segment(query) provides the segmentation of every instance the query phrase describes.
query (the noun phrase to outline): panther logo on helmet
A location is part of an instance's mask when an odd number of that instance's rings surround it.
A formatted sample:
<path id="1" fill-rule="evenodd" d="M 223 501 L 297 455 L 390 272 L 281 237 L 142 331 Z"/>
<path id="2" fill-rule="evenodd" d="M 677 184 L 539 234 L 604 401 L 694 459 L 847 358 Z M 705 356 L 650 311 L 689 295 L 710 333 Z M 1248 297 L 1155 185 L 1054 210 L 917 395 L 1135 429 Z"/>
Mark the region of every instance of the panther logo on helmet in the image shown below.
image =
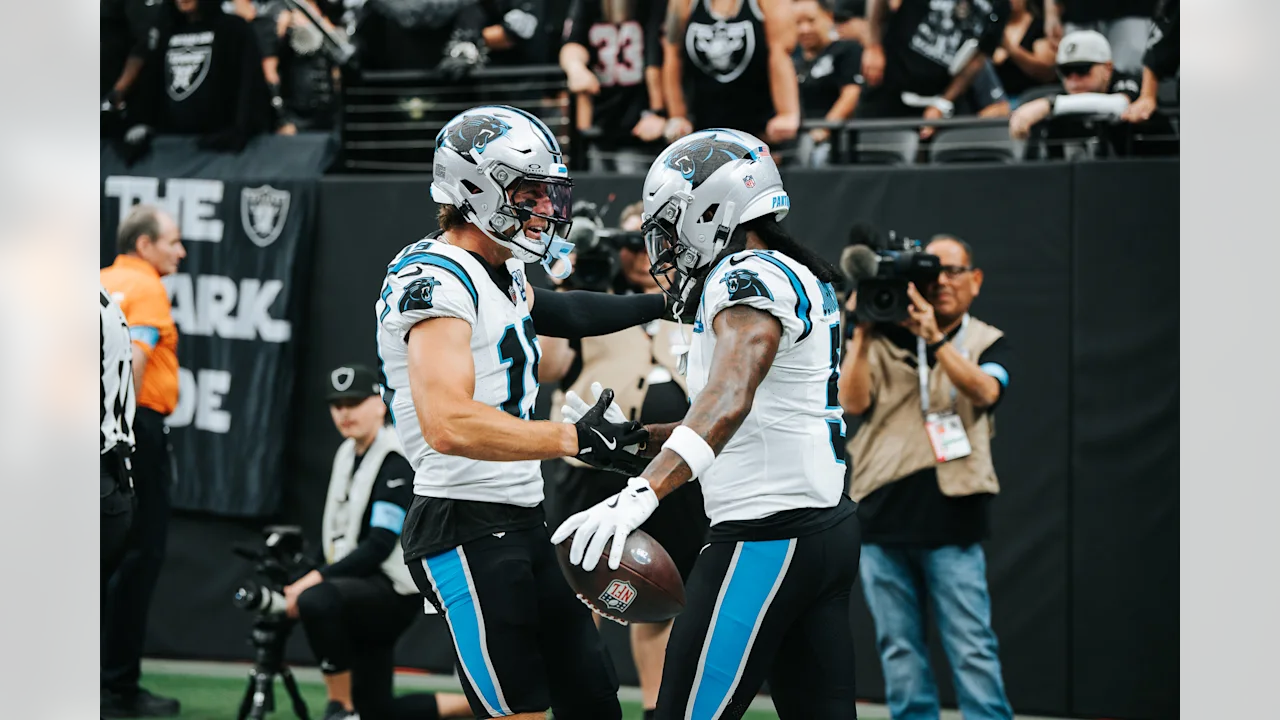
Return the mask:
<path id="1" fill-rule="evenodd" d="M 501 137 L 511 130 L 511 125 L 500 119 L 489 115 L 468 115 L 460 118 L 442 129 L 437 140 L 437 150 L 442 146 L 447 146 L 471 161 L 470 151 L 474 149 L 477 153 L 483 153 L 489 142 Z"/>
<path id="2" fill-rule="evenodd" d="M 667 166 L 680 172 L 684 178 L 692 183 L 692 187 L 696 188 L 722 166 L 731 161 L 746 158 L 757 159 L 755 152 L 741 142 L 721 139 L 717 136 L 705 136 L 695 138 L 672 149 L 668 154 L 666 162 Z"/>
<path id="3" fill-rule="evenodd" d="M 721 280 L 727 287 L 730 300 L 737 300 L 752 297 L 764 297 L 772 300 L 773 296 L 756 272 L 743 268 L 729 271 Z"/>

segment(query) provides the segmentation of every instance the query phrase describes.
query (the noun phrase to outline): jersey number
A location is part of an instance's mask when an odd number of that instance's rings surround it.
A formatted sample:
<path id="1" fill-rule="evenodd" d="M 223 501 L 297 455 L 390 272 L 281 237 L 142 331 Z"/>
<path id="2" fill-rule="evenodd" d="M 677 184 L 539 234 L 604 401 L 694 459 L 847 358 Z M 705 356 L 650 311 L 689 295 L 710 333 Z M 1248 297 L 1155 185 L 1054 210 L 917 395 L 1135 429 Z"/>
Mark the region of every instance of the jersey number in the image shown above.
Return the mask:
<path id="1" fill-rule="evenodd" d="M 522 325 L 524 341 L 520 337 L 522 333 L 513 325 L 507 327 L 498 345 L 499 357 L 503 364 L 507 366 L 508 393 L 507 399 L 500 404 L 500 409 L 516 417 L 526 418 L 522 407 L 526 394 L 526 376 L 525 371 L 529 358 L 525 350 L 526 344 L 532 349 L 531 380 L 532 390 L 536 393 L 540 350 L 538 346 L 531 318 L 526 316 Z"/>
<path id="2" fill-rule="evenodd" d="M 594 70 L 602 87 L 620 86 L 633 86 L 644 80 L 643 31 L 639 23 L 635 21 L 628 21 L 618 26 L 605 23 L 599 23 L 592 26 L 589 32 L 589 42 L 596 51 L 597 61 Z"/>
<path id="3" fill-rule="evenodd" d="M 831 371 L 827 385 L 827 409 L 840 409 L 838 398 L 838 388 L 841 347 L 841 339 L 840 324 L 836 322 L 830 326 L 831 351 Z M 844 419 L 840 419 L 827 420 L 833 454 L 838 463 L 844 464 L 843 449 L 845 437 Z"/>

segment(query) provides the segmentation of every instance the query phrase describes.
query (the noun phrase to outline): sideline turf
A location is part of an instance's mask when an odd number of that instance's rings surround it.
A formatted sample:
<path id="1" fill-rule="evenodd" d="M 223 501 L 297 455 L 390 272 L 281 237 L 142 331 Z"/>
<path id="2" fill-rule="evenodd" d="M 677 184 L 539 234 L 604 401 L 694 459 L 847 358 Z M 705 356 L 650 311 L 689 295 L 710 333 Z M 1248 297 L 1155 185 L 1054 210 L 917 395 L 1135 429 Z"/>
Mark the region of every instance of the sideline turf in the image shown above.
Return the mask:
<path id="1" fill-rule="evenodd" d="M 176 698 L 181 701 L 182 711 L 179 717 L 183 720 L 235 720 L 248 678 L 208 677 L 204 676 L 146 673 L 143 679 L 143 686 L 158 694 Z M 311 720 L 318 720 L 325 704 L 324 687 L 317 683 L 299 682 L 299 689 L 306 703 Z M 276 710 L 266 716 L 274 720 L 284 720 L 294 717 L 288 694 L 281 681 L 277 679 L 275 689 Z M 624 720 L 642 720 L 643 715 L 639 703 L 624 701 L 622 703 Z M 751 710 L 744 716 L 744 720 L 776 720 L 776 713 Z"/>

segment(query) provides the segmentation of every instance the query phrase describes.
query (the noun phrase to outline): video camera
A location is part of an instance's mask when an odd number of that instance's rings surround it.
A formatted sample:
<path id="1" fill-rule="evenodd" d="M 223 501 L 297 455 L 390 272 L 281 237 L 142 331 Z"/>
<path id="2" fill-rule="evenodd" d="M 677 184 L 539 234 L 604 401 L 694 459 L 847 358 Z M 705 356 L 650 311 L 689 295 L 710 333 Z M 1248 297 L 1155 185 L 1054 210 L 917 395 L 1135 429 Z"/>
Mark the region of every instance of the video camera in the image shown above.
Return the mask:
<path id="1" fill-rule="evenodd" d="M 645 249 L 644 235 L 638 231 L 625 231 L 614 228 L 605 228 L 602 218 L 604 214 L 594 202 L 578 201 L 573 204 L 571 213 L 573 224 L 567 239 L 575 245 L 575 259 L 572 273 L 564 282 L 565 288 L 601 292 L 609 290 L 621 267 L 618 251 L 624 247 L 638 252 Z"/>
<path id="2" fill-rule="evenodd" d="M 923 251 L 923 244 L 920 240 L 898 235 L 891 230 L 885 238 L 869 225 L 857 224 L 851 232 L 850 243 L 842 253 L 840 267 L 858 296 L 855 318 L 858 322 L 896 324 L 909 317 L 908 308 L 911 304 L 907 288 L 910 282 L 923 294 L 928 286 L 937 281 L 941 268 L 940 259 Z"/>
<path id="3" fill-rule="evenodd" d="M 253 647 L 255 660 L 237 715 L 237 720 L 263 720 L 275 710 L 274 679 L 278 675 L 282 678 L 297 717 L 304 720 L 309 717 L 304 699 L 301 695 L 291 670 L 284 664 L 284 648 L 295 621 L 286 615 L 286 602 L 283 592 L 285 586 L 295 581 L 313 567 L 304 554 L 304 538 L 298 526 L 268 526 L 263 529 L 264 541 L 261 549 L 238 546 L 232 547 L 235 554 L 255 562 L 255 574 L 263 579 L 246 578 L 239 585 L 233 597 L 233 604 L 255 614 L 249 642 Z"/>
<path id="4" fill-rule="evenodd" d="M 304 539 L 300 528 L 296 526 L 269 526 L 263 529 L 264 541 L 261 549 L 238 546 L 232 547 L 235 554 L 255 562 L 255 573 L 261 580 L 250 577 L 241 581 L 233 597 L 233 604 L 242 609 L 266 616 L 284 615 L 285 609 L 284 587 L 300 577 L 312 568 L 304 553 Z"/>

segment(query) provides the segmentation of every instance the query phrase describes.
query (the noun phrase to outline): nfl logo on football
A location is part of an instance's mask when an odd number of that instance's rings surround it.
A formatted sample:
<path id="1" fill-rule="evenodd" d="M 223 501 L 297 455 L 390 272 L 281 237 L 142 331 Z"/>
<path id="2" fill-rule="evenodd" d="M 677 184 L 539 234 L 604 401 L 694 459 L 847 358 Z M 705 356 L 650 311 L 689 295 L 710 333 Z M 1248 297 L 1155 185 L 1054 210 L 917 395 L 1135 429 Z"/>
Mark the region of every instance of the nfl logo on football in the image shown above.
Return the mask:
<path id="1" fill-rule="evenodd" d="M 637 593 L 634 587 L 628 582 L 614 579 L 598 598 L 611 610 L 621 612 L 625 611 L 635 599 Z"/>
<path id="2" fill-rule="evenodd" d="M 755 181 L 753 175 L 748 175 L 743 178 L 744 185 L 748 188 L 753 188 L 755 185 Z"/>

